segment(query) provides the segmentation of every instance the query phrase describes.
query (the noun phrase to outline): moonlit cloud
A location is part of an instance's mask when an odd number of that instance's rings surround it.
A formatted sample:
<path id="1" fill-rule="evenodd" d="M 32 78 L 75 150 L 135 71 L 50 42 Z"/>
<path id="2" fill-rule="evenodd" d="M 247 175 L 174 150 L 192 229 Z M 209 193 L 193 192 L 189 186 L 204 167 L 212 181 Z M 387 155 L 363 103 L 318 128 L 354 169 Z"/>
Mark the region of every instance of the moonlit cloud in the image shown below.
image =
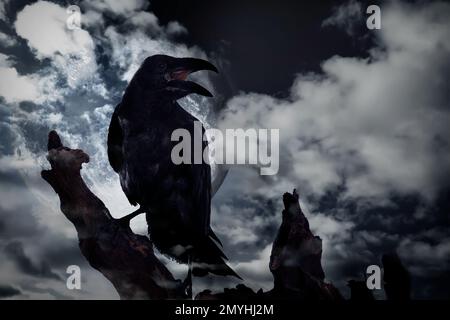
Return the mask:
<path id="1" fill-rule="evenodd" d="M 0 20 L 4 20 L 3 21 L 7 20 L 6 14 L 6 10 L 5 6 L 7 5 L 9 1 L 7 0 L 0 2 Z"/>
<path id="2" fill-rule="evenodd" d="M 85 6 L 96 10 L 100 12 L 106 12 L 121 16 L 128 17 L 142 10 L 145 10 L 148 4 L 145 0 L 132 0 L 128 1 L 114 0 L 100 0 L 95 2 L 89 1 L 84 1 L 83 4 Z"/>
<path id="3" fill-rule="evenodd" d="M 29 46 L 35 54 L 38 59 L 50 58 L 55 67 L 62 73 L 66 75 L 68 85 L 72 88 L 94 76 L 97 69 L 96 59 L 94 51 L 94 43 L 89 33 L 85 30 L 76 28 L 71 31 L 67 26 L 68 15 L 65 8 L 53 3 L 46 1 L 39 1 L 31 5 L 27 5 L 17 16 L 17 19 L 14 24 L 15 30 L 20 37 L 26 40 Z"/>
<path id="4" fill-rule="evenodd" d="M 54 57 L 56 55 L 66 55 L 76 53 L 80 50 L 84 49 L 92 51 L 93 47 L 93 42 L 88 32 L 84 30 L 80 29 L 69 30 L 66 25 L 68 15 L 65 8 L 51 2 L 45 1 L 39 1 L 33 4 L 25 6 L 23 10 L 18 13 L 14 26 L 16 31 L 19 36 L 25 39 L 38 58 Z"/>
<path id="5" fill-rule="evenodd" d="M 38 79 L 35 77 L 30 77 L 19 75 L 16 69 L 10 66 L 10 64 L 7 60 L 3 59 L 4 55 L 2 55 L 0 63 L 1 63 L 0 70 L 1 77 L 0 80 L 0 95 L 5 99 L 7 103 L 11 103 L 18 102 L 26 100 L 38 100 L 40 97 L 38 87 Z"/>
<path id="6" fill-rule="evenodd" d="M 0 45 L 2 45 L 6 47 L 11 47 L 16 45 L 17 44 L 17 40 L 13 37 L 2 32 L 0 32 Z"/>

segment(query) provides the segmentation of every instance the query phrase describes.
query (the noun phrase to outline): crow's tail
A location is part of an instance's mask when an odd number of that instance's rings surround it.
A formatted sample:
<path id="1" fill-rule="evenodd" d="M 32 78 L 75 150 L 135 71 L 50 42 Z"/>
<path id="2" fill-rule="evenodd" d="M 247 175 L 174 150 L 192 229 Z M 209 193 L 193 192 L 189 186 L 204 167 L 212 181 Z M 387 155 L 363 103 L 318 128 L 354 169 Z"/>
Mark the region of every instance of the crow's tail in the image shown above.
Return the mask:
<path id="1" fill-rule="evenodd" d="M 197 247 L 193 253 L 193 257 L 192 261 L 193 265 L 193 269 L 192 271 L 193 275 L 198 277 L 205 276 L 209 273 L 217 275 L 226 276 L 234 276 L 242 280 L 242 278 L 230 267 L 229 267 L 225 261 L 228 259 L 213 239 L 217 239 L 217 236 L 211 231 L 212 234 L 208 237 Z"/>

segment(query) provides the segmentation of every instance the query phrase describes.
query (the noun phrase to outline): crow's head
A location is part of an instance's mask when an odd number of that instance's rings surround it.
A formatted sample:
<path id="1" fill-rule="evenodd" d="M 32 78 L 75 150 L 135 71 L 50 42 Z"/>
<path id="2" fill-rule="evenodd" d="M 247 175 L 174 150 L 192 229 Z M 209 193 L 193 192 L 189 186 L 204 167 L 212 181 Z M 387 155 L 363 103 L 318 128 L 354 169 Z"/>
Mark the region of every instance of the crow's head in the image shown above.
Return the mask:
<path id="1" fill-rule="evenodd" d="M 195 58 L 177 58 L 165 55 L 154 55 L 147 58 L 136 73 L 133 80 L 138 81 L 140 86 L 144 87 L 146 91 L 150 91 L 156 94 L 163 95 L 172 99 L 179 99 L 189 94 L 194 93 L 205 96 L 212 97 L 212 94 L 206 89 L 197 83 L 190 81 L 186 81 L 189 74 L 200 70 L 210 70 L 218 73 L 217 68 L 207 61 Z"/>

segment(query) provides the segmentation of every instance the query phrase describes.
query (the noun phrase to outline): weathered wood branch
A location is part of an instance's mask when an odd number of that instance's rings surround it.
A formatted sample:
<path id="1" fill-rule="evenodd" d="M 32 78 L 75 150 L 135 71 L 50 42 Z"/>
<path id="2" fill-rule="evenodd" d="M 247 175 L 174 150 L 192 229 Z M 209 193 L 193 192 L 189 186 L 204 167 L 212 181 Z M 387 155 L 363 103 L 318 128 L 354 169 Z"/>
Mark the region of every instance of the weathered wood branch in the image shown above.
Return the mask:
<path id="1" fill-rule="evenodd" d="M 80 174 L 82 163 L 89 163 L 89 156 L 81 150 L 75 150 L 63 146 L 57 133 L 53 131 L 49 133 L 48 154 L 47 158 L 51 166 L 51 170 L 45 170 L 41 172 L 42 178 L 48 182 L 59 196 L 60 200 L 61 211 L 74 225 L 78 234 L 80 250 L 92 267 L 98 270 L 113 284 L 121 299 L 156 299 L 185 298 L 181 282 L 175 279 L 163 263 L 158 260 L 154 254 L 151 241 L 146 237 L 134 234 L 130 228 L 119 224 L 117 220 L 112 217 L 102 201 L 91 192 L 84 182 Z"/>

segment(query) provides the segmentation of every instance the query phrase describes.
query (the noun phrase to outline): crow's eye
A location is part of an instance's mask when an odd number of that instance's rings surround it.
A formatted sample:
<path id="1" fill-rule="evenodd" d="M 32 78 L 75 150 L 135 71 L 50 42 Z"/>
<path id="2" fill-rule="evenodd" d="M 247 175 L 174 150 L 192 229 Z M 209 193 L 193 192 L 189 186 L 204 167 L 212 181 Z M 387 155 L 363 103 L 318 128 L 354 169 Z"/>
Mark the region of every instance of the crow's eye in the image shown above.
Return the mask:
<path id="1" fill-rule="evenodd" d="M 164 71 L 165 69 L 165 64 L 163 63 L 161 63 L 157 65 L 157 69 L 161 71 Z"/>

